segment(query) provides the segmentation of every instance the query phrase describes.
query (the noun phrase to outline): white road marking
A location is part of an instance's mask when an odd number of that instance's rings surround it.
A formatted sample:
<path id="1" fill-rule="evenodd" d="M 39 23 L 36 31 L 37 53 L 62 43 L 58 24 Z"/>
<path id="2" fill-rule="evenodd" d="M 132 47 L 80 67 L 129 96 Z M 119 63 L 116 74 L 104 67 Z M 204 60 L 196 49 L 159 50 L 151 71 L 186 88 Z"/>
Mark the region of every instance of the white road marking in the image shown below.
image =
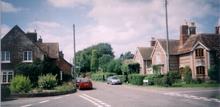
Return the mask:
<path id="1" fill-rule="evenodd" d="M 22 107 L 28 107 L 32 106 L 32 104 L 28 104 L 28 105 L 19 106 Z"/>
<path id="2" fill-rule="evenodd" d="M 49 100 L 46 100 L 39 102 L 40 104 L 45 103 L 51 101 Z"/>
<path id="3" fill-rule="evenodd" d="M 111 107 L 111 105 L 107 104 L 102 101 L 98 99 L 85 94 L 83 94 L 84 96 L 93 100 L 105 106 L 106 107 Z"/>
<path id="4" fill-rule="evenodd" d="M 189 99 L 201 100 L 206 101 L 211 101 L 220 103 L 220 100 L 218 99 L 211 98 L 203 97 L 196 96 L 187 94 L 182 94 L 170 92 L 171 93 L 164 93 L 162 94 L 172 96 L 183 97 Z"/>
<path id="5" fill-rule="evenodd" d="M 80 97 L 92 103 L 98 107 L 103 107 L 103 106 L 88 98 L 84 96 L 80 95 L 79 94 Z"/>

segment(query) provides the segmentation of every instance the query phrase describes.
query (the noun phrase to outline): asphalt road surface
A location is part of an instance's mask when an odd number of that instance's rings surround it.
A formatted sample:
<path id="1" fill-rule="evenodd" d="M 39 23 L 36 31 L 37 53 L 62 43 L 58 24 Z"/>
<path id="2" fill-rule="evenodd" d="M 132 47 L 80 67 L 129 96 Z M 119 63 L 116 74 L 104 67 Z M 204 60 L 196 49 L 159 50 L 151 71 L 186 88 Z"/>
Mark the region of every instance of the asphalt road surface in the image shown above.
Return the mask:
<path id="1" fill-rule="evenodd" d="M 220 94 L 220 89 L 214 88 L 207 88 L 203 89 L 195 88 L 162 88 L 142 87 L 126 85 L 107 85 L 106 83 L 94 82 L 94 90 L 89 90 L 77 91 L 76 93 L 58 96 L 50 97 L 23 98 L 21 98 L 14 100 L 1 102 L 1 107 L 220 107 L 220 100 L 213 98 L 212 97 Z"/>

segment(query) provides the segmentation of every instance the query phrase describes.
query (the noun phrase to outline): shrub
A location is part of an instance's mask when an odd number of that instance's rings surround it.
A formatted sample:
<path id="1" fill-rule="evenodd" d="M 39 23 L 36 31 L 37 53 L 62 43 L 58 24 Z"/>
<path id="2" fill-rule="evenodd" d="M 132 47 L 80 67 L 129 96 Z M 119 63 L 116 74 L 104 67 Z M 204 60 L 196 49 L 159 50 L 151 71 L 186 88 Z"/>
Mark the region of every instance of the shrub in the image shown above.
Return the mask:
<path id="1" fill-rule="evenodd" d="M 165 80 L 163 85 L 168 86 L 170 86 L 176 82 L 181 79 L 181 76 L 179 72 L 177 71 L 169 71 L 164 78 L 164 80 Z"/>
<path id="2" fill-rule="evenodd" d="M 161 77 L 162 79 L 163 75 L 155 74 L 151 74 L 149 75 L 148 75 L 143 79 L 148 80 L 148 85 L 161 85 L 162 83 L 161 84 L 162 80 Z"/>
<path id="3" fill-rule="evenodd" d="M 128 82 L 134 85 L 143 85 L 143 80 L 145 76 L 144 75 L 136 74 L 131 74 L 129 75 L 128 76 Z"/>
<path id="4" fill-rule="evenodd" d="M 55 87 L 55 90 L 58 92 L 62 92 L 71 91 L 75 89 L 75 87 L 73 83 L 71 82 L 67 82 L 69 83 L 64 83 L 63 85 Z"/>
<path id="5" fill-rule="evenodd" d="M 210 79 L 215 81 L 220 82 L 220 78 L 218 77 L 220 77 L 220 73 L 218 69 L 219 66 L 210 66 L 212 67 L 208 70 L 208 74 L 210 78 Z"/>
<path id="6" fill-rule="evenodd" d="M 126 76 L 124 75 L 117 75 L 117 76 L 121 81 L 122 82 L 124 83 L 127 82 Z"/>
<path id="7" fill-rule="evenodd" d="M 8 86 L 7 85 L 3 85 L 2 83 L 1 88 L 1 98 L 2 100 L 10 96 L 11 92 Z"/>
<path id="8" fill-rule="evenodd" d="M 31 82 L 29 78 L 22 75 L 16 75 L 12 80 L 10 86 L 10 90 L 15 93 L 26 93 L 30 91 L 32 86 Z"/>
<path id="9" fill-rule="evenodd" d="M 104 81 L 110 76 L 117 75 L 115 73 L 111 73 L 105 72 L 106 73 L 102 72 L 96 72 L 98 73 L 93 73 L 91 76 L 92 80 L 99 81 Z"/>
<path id="10" fill-rule="evenodd" d="M 46 74 L 48 75 L 39 76 L 38 82 L 38 86 L 41 88 L 46 89 L 52 89 L 57 85 L 56 74 L 55 76 L 51 74 Z"/>
<path id="11" fill-rule="evenodd" d="M 193 81 L 192 77 L 192 74 L 190 68 L 189 67 L 185 67 L 184 70 L 184 74 L 183 74 L 184 76 L 183 80 L 187 83 L 185 84 L 189 84 Z"/>

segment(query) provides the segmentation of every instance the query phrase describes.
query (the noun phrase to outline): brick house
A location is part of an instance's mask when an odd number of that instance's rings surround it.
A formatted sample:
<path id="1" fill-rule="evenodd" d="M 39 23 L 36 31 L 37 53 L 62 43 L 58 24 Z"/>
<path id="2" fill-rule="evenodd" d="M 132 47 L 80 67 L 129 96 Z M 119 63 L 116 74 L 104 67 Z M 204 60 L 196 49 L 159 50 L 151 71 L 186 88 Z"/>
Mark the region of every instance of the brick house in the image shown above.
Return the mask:
<path id="1" fill-rule="evenodd" d="M 151 68 L 152 61 L 151 59 L 151 55 L 154 45 L 155 45 L 155 41 L 152 37 L 151 46 L 152 47 L 137 47 L 137 50 L 136 51 L 133 60 L 134 58 L 134 61 L 140 64 L 140 68 L 139 73 L 142 74 L 150 74 L 153 72 L 149 72 L 152 70 L 148 70 Z"/>
<path id="2" fill-rule="evenodd" d="M 196 34 L 196 27 L 194 23 L 189 24 L 191 25 L 186 24 L 180 26 L 180 31 L 179 40 L 169 40 L 169 63 L 170 61 L 169 67 L 170 71 L 179 71 L 184 67 L 189 66 L 192 72 L 192 77 L 195 79 L 199 79 L 197 78 L 204 79 L 208 79 L 208 70 L 213 63 L 214 65 L 213 57 L 213 53 L 214 51 L 218 58 L 220 58 L 220 26 L 215 27 L 215 33 L 204 33 Z M 166 46 L 167 42 L 166 39 L 156 39 L 152 50 L 150 58 L 152 62 L 152 65 L 158 65 L 160 69 L 160 73 L 163 74 L 167 73 L 167 69 L 168 65 L 166 61 L 167 56 L 166 55 Z M 149 74 L 147 73 L 153 71 L 149 71 L 145 74 Z"/>
<path id="3" fill-rule="evenodd" d="M 59 51 L 59 44 L 57 43 L 43 43 L 43 41 L 41 38 L 37 40 L 37 33 L 35 32 L 30 33 L 26 33 L 20 28 L 16 24 L 1 40 L 1 73 L 0 80 L 1 78 L 1 83 L 9 83 L 10 81 L 13 77 L 15 73 L 15 68 L 18 64 L 25 63 L 29 64 L 30 63 L 37 59 L 43 60 L 46 56 L 47 57 L 54 60 L 60 70 L 60 78 L 61 80 L 63 74 L 67 75 L 71 75 L 71 71 L 72 65 L 67 62 L 63 57 L 63 55 L 61 51 Z"/>

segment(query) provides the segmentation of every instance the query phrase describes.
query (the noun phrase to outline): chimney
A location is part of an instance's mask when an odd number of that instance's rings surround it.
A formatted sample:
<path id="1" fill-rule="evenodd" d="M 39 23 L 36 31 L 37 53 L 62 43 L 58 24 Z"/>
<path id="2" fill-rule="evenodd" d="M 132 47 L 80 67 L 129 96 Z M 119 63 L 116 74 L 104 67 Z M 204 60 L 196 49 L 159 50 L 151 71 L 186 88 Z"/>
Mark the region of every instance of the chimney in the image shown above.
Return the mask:
<path id="1" fill-rule="evenodd" d="M 33 42 L 37 42 L 37 33 L 35 32 L 29 32 L 25 34 L 27 35 L 26 36 Z"/>
<path id="2" fill-rule="evenodd" d="M 183 45 L 189 37 L 189 33 L 188 30 L 189 28 L 187 24 L 183 25 L 181 25 L 180 28 L 180 46 L 184 46 Z"/>
<path id="3" fill-rule="evenodd" d="M 220 25 L 215 27 L 215 32 L 216 34 L 220 34 Z"/>
<path id="4" fill-rule="evenodd" d="M 42 43 L 43 41 L 41 37 L 41 35 L 39 39 L 38 38 L 38 43 Z"/>
<path id="5" fill-rule="evenodd" d="M 196 27 L 194 22 L 191 22 L 189 28 L 189 35 L 197 34 L 196 33 Z"/>
<path id="6" fill-rule="evenodd" d="M 63 58 L 64 58 L 64 55 L 62 51 L 59 51 L 59 56 Z"/>
<path id="7" fill-rule="evenodd" d="M 151 43 L 151 47 L 154 47 L 156 43 L 156 41 L 154 37 L 153 36 L 150 42 Z"/>

